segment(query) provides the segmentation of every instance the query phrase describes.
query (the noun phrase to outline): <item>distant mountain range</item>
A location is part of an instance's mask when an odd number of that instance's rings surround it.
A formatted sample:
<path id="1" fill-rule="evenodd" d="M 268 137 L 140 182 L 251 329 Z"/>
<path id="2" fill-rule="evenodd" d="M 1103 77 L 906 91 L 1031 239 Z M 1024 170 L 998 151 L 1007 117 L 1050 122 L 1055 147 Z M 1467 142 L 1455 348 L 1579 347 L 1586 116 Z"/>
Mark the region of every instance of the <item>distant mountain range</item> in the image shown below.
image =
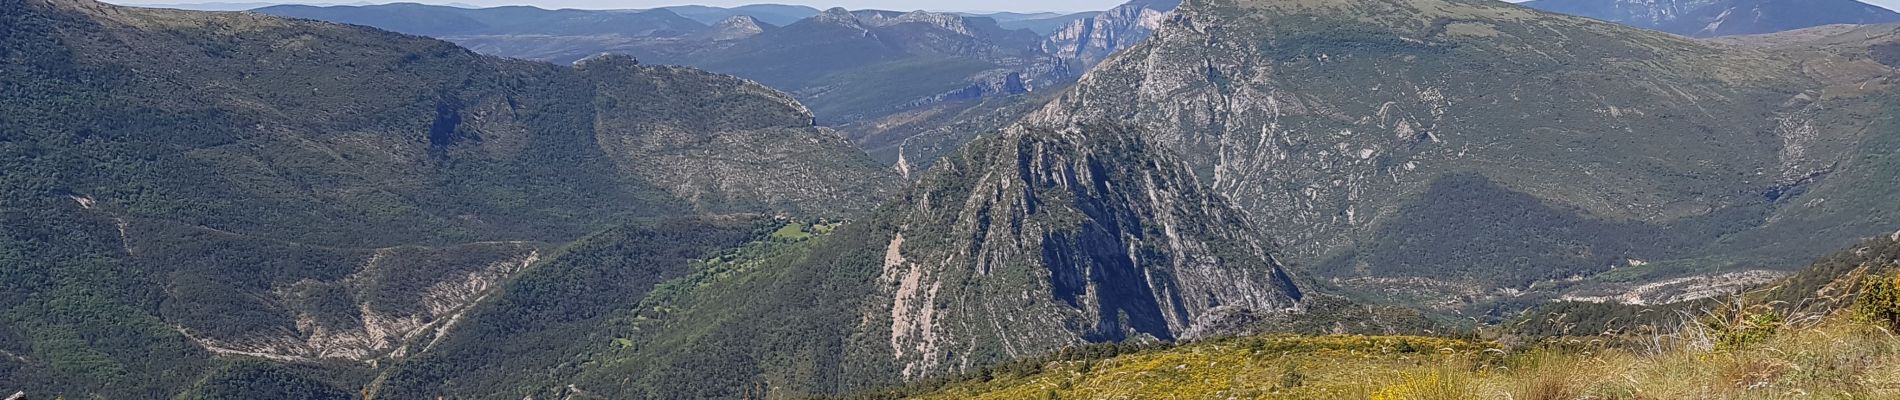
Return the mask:
<path id="1" fill-rule="evenodd" d="M 757 4 L 734 7 L 718 7 L 694 5 L 663 7 L 654 10 L 666 10 L 708 25 L 737 16 L 746 16 L 773 25 L 781 26 L 817 15 L 821 10 L 806 6 L 771 4 Z"/>
<path id="2" fill-rule="evenodd" d="M 329 3 L 321 2 L 212 2 L 190 3 L 155 3 L 121 4 L 129 6 L 149 8 L 163 8 L 200 11 L 242 11 L 265 7 L 282 5 L 339 6 L 365 6 L 383 4 L 364 1 Z M 462 3 L 447 3 L 439 5 L 462 8 L 479 8 L 479 6 Z M 117 1 L 110 4 L 119 4 Z"/>
<path id="3" fill-rule="evenodd" d="M 276 6 L 257 9 L 258 13 L 363 25 L 449 40 L 482 53 L 565 64 L 601 53 L 631 54 L 648 63 L 687 65 L 740 76 L 786 91 L 812 107 L 821 124 L 838 127 L 877 158 L 907 170 L 924 168 L 980 131 L 992 130 L 1027 109 L 1008 101 L 980 101 L 1062 87 L 1111 53 L 1140 41 L 1178 1 L 1142 0 L 1107 12 L 1071 14 L 1031 14 L 1009 13 L 966 14 L 832 9 L 823 11 L 797 6 L 763 5 L 728 8 L 694 6 L 618 11 L 549 10 L 530 7 L 462 8 L 413 4 L 358 6 Z M 951 116 L 958 116 L 959 130 L 945 130 Z M 917 136 L 930 136 L 913 147 L 909 142 Z"/>
<path id="4" fill-rule="evenodd" d="M 1834 24 L 1870 24 L 1900 22 L 1900 12 L 1854 0 L 1533 0 L 1522 5 L 1549 11 L 1594 18 L 1644 28 L 1697 37 L 1709 37 L 1771 33 Z"/>
<path id="5" fill-rule="evenodd" d="M 733 7 L 722 7 L 698 5 L 687 5 L 660 7 L 646 10 L 668 10 L 701 23 L 710 25 L 734 16 L 748 16 L 770 24 L 782 26 L 817 14 L 822 10 L 808 6 L 777 4 L 753 4 Z M 1005 30 L 1028 29 L 1041 34 L 1047 34 L 1075 20 L 1094 16 L 1097 12 L 1058 13 L 1052 12 L 952 12 L 959 15 L 995 19 Z M 276 6 L 313 6 L 317 7 L 340 6 L 370 6 L 420 3 L 395 3 L 358 1 L 346 3 L 298 2 L 225 2 L 125 4 L 138 7 L 207 11 L 243 11 Z M 459 8 L 474 9 L 485 7 L 462 3 L 447 3 L 436 5 Z"/>
<path id="6" fill-rule="evenodd" d="M 668 10 L 622 11 L 547 10 L 533 7 L 519 6 L 474 9 L 409 3 L 396 3 L 383 5 L 359 6 L 319 6 L 285 5 L 265 7 L 254 11 L 261 13 L 377 27 L 395 32 L 436 37 L 507 34 L 512 35 L 578 36 L 608 35 L 674 37 L 694 33 L 706 29 L 704 24 Z M 585 56 L 581 55 L 565 61 L 571 62 Z"/>

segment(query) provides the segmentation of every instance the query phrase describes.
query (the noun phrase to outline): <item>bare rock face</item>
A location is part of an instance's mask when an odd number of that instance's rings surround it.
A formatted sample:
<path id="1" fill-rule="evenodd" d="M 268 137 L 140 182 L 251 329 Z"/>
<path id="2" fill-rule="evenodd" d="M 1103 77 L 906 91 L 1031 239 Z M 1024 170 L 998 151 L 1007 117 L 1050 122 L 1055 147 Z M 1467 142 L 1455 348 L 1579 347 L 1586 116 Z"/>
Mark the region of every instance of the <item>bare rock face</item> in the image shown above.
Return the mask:
<path id="1" fill-rule="evenodd" d="M 183 319 L 176 329 L 213 353 L 300 362 L 347 361 L 375 365 L 430 350 L 444 334 L 456 328 L 466 313 L 500 287 L 503 282 L 538 261 L 542 245 L 531 243 L 480 243 L 441 249 L 395 248 L 362 252 L 361 269 L 342 279 L 328 280 L 313 277 L 275 287 L 264 293 L 253 293 L 285 307 L 282 311 L 265 308 L 248 312 L 279 312 L 294 320 L 294 329 L 276 330 L 225 331 L 223 327 L 205 326 L 218 320 Z M 194 298 L 183 297 L 175 307 L 205 306 Z M 177 280 L 216 279 L 185 273 Z"/>
<path id="2" fill-rule="evenodd" d="M 897 212 L 898 230 L 885 249 L 882 300 L 872 300 L 864 331 L 889 335 L 889 350 L 907 378 L 1040 354 L 1079 343 L 1132 340 L 1176 340 L 1201 329 L 1205 315 L 1226 309 L 1273 314 L 1299 311 L 1302 293 L 1236 208 L 1201 183 L 1167 149 L 1114 126 L 1074 126 L 1055 131 L 1017 126 L 995 138 L 978 141 L 932 170 Z"/>
<path id="3" fill-rule="evenodd" d="M 1120 50 L 1131 47 L 1145 39 L 1160 26 L 1162 19 L 1180 5 L 1181 0 L 1136 0 L 1089 18 L 1078 20 L 1051 34 L 1043 47 L 1045 51 L 1057 57 L 1076 62 L 1083 70 L 1094 65 Z"/>
<path id="4" fill-rule="evenodd" d="M 882 27 L 906 23 L 920 23 L 962 35 L 975 36 L 981 34 L 966 23 L 966 16 L 951 13 L 944 13 L 924 11 L 920 10 L 899 14 L 877 11 L 861 11 L 856 13 L 863 21 L 872 26 Z"/>

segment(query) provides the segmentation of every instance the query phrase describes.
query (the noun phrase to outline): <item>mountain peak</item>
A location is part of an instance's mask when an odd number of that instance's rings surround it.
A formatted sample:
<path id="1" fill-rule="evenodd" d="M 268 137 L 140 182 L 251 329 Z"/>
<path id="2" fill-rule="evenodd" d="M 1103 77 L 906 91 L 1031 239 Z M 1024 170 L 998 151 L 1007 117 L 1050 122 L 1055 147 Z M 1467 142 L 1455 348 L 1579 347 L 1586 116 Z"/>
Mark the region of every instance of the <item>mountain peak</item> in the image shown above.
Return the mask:
<path id="1" fill-rule="evenodd" d="M 862 30 L 866 30 L 865 25 L 858 16 L 849 10 L 841 7 L 834 7 L 823 11 L 807 20 L 813 22 L 823 24 L 841 26 L 854 29 Z"/>
<path id="2" fill-rule="evenodd" d="M 714 24 L 706 33 L 709 38 L 715 41 L 727 41 L 748 38 L 764 32 L 770 25 L 763 22 L 751 16 L 743 15 L 736 15 L 724 19 Z"/>
<path id="3" fill-rule="evenodd" d="M 954 14 L 932 12 L 919 10 L 906 13 L 885 20 L 874 25 L 882 26 L 909 23 L 922 23 L 965 35 L 972 35 L 971 29 L 966 22 L 966 17 Z"/>

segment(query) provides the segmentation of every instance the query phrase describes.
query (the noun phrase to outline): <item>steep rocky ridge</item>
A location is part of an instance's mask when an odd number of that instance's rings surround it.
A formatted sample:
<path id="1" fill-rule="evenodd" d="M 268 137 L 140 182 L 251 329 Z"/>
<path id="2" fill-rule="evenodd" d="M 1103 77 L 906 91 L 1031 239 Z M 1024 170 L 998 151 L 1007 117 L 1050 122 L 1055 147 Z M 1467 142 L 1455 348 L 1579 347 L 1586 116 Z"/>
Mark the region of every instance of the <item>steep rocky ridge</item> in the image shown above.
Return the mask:
<path id="1" fill-rule="evenodd" d="M 1064 81 L 1054 85 L 1039 87 L 1026 86 L 1015 90 L 994 84 L 982 91 L 965 90 L 954 94 L 958 97 L 970 97 L 970 93 L 1012 93 L 1034 90 L 1036 94 L 1000 98 L 988 97 L 975 101 L 946 101 L 952 96 L 938 96 L 937 101 L 907 105 L 904 111 L 871 119 L 852 122 L 839 128 L 850 133 L 855 143 L 881 160 L 895 165 L 908 176 L 911 171 L 921 171 L 980 133 L 996 131 L 1019 119 L 1028 111 L 1039 107 L 1068 84 Z M 1040 44 L 1042 52 L 1057 59 L 1068 71 L 1084 71 L 1116 52 L 1144 40 L 1166 14 L 1179 5 L 1178 1 L 1143 1 L 1131 2 L 1107 11 L 1064 16 L 1062 26 L 1052 28 Z"/>
<path id="2" fill-rule="evenodd" d="M 1092 70 L 1075 89 L 1025 120 L 1031 126 L 1120 123 L 1177 152 L 1203 184 L 1235 202 L 1283 245 L 1289 260 L 1315 268 L 1335 284 L 1384 298 L 1431 298 L 1445 309 L 1488 308 L 1498 303 L 1534 302 L 1550 290 L 1643 260 L 1643 274 L 1720 267 L 1787 267 L 1872 231 L 1835 229 L 1808 242 L 1769 245 L 1791 257 L 1706 259 L 1748 232 L 1801 220 L 1816 184 L 1891 187 L 1866 178 L 1836 179 L 1851 169 L 1839 154 L 1879 149 L 1860 142 L 1878 136 L 1880 121 L 1837 117 L 1870 107 L 1866 93 L 1837 97 L 1828 77 L 1805 73 L 1799 56 L 1757 49 L 1726 47 L 1500 3 L 1462 0 L 1296 1 L 1189 1 L 1150 39 Z M 1893 208 L 1871 204 L 1845 215 Z M 1513 243 L 1508 253 L 1491 250 L 1498 241 Z"/>
<path id="3" fill-rule="evenodd" d="M 836 394 L 963 371 L 1082 344 L 1116 341 L 1170 341 L 1230 333 L 1259 321 L 1300 319 L 1310 297 L 1233 205 L 1197 181 L 1175 155 L 1138 134 L 1112 126 L 1079 126 L 1058 131 L 1016 127 L 979 139 L 921 175 L 905 196 L 859 222 L 807 240 L 778 237 L 698 262 L 689 277 L 663 284 L 633 309 L 609 319 L 611 330 L 590 334 L 574 353 L 550 358 L 594 360 L 575 369 L 551 368 L 552 378 L 493 376 L 495 380 L 390 379 L 409 383 L 384 389 L 401 397 L 436 395 L 487 396 L 497 388 L 529 388 L 494 395 L 499 397 L 588 395 L 612 398 L 710 398 L 798 396 Z"/>
<path id="4" fill-rule="evenodd" d="M 1143 338 L 1175 341 L 1224 308 L 1273 312 L 1297 311 L 1301 293 L 1238 211 L 1200 183 L 1172 155 L 1138 135 L 1112 126 L 1078 126 L 1055 132 L 1013 127 L 996 138 L 983 140 L 933 170 L 907 198 L 887 246 L 879 281 L 882 287 L 866 321 L 875 338 L 888 332 L 890 350 L 908 378 L 1046 352 L 1066 345 Z"/>
<path id="5" fill-rule="evenodd" d="M 1163 18 L 1181 4 L 1181 0 L 1135 0 L 1088 18 L 1078 19 L 1050 33 L 1043 47 L 1044 51 L 1075 64 L 1078 70 L 1086 70 L 1119 51 L 1132 46 L 1147 38 L 1160 24 Z"/>

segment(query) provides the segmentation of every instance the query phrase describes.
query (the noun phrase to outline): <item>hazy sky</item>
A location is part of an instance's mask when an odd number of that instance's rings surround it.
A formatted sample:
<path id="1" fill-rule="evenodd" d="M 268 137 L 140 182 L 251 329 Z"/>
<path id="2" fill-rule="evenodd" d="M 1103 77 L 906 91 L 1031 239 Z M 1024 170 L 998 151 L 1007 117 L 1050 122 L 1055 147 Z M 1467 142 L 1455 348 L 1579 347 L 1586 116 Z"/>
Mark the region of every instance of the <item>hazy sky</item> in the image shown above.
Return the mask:
<path id="1" fill-rule="evenodd" d="M 664 6 L 695 4 L 719 6 L 732 6 L 763 3 L 807 5 L 818 8 L 844 7 L 849 9 L 926 10 L 953 11 L 1008 11 L 1029 12 L 1052 11 L 1102 11 L 1118 5 L 1128 0 L 361 0 L 370 3 L 411 2 L 429 4 L 459 3 L 479 6 L 530 5 L 546 8 L 615 9 L 643 9 Z M 344 4 L 355 3 L 360 0 L 103 0 L 115 4 L 247 3 Z"/>
<path id="2" fill-rule="evenodd" d="M 403 1 L 435 4 L 458 3 L 486 6 L 525 4 L 546 8 L 639 9 L 670 5 L 695 4 L 730 6 L 759 3 L 802 4 L 819 8 L 840 7 L 859 9 L 970 11 L 1014 11 L 1023 12 L 1046 11 L 1093 11 L 1109 9 L 1127 0 L 368 0 L 372 3 Z M 352 3 L 358 0 L 120 0 L 108 2 L 126 4 L 242 2 L 303 3 Z M 1868 3 L 1900 10 L 1900 0 L 1861 0 Z"/>
<path id="3" fill-rule="evenodd" d="M 530 4 L 547 8 L 584 8 L 633 9 L 685 4 L 699 4 L 719 6 L 731 6 L 760 3 L 801 4 L 819 8 L 844 7 L 849 9 L 938 10 L 1061 11 L 1106 10 L 1127 0 L 578 0 L 433 0 L 439 2 L 448 2 L 452 1 L 476 5 Z M 335 1 L 345 3 L 350 1 Z"/>
<path id="4" fill-rule="evenodd" d="M 1875 5 L 1891 9 L 1900 10 L 1900 0 L 1860 0 L 1861 2 Z M 1508 0 L 1506 1 L 1518 2 L 1522 2 L 1527 0 Z"/>

